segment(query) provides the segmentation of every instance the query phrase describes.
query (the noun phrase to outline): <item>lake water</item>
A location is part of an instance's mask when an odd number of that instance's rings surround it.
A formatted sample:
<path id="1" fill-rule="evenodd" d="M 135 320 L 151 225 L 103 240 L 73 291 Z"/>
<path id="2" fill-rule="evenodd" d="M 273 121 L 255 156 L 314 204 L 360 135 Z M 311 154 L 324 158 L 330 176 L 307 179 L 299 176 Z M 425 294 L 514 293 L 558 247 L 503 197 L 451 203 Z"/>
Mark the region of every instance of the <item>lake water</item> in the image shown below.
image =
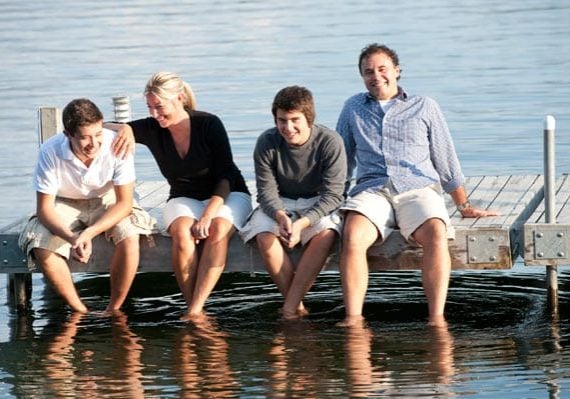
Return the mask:
<path id="1" fill-rule="evenodd" d="M 314 0 L 305 2 L 200 0 L 179 2 L 156 0 L 108 1 L 0 1 L 0 181 L 0 227 L 34 210 L 31 175 L 37 152 L 37 111 L 39 106 L 63 106 L 74 97 L 90 97 L 111 120 L 113 95 L 130 95 L 134 118 L 147 115 L 141 92 L 152 72 L 171 69 L 187 79 L 196 92 L 199 108 L 220 115 L 229 133 L 237 162 L 248 180 L 254 177 L 251 154 L 257 135 L 272 125 L 270 106 L 275 92 L 286 85 L 307 85 L 315 96 L 318 122 L 333 127 L 345 98 L 363 89 L 356 65 L 360 48 L 377 40 L 398 50 L 403 70 L 401 84 L 410 92 L 432 96 L 439 102 L 447 118 L 466 175 L 542 173 L 542 135 L 544 115 L 551 114 L 557 118 L 557 172 L 570 171 L 570 49 L 570 4 L 559 0 L 448 1 L 434 0 L 387 3 L 356 0 L 337 2 Z M 139 275 L 121 317 L 110 320 L 94 316 L 72 317 L 37 275 L 33 280 L 33 313 L 18 318 L 4 302 L 0 303 L 0 398 L 81 397 L 207 397 L 272 398 L 415 397 L 524 398 L 565 397 L 570 390 L 569 272 L 560 269 L 560 319 L 553 320 L 546 308 L 543 269 L 518 266 L 507 272 L 453 272 L 448 302 L 449 329 L 433 330 L 425 325 L 426 307 L 418 272 L 373 274 L 365 309 L 369 327 L 347 331 L 333 326 L 343 315 L 341 290 L 337 274 L 322 274 L 306 300 L 312 314 L 307 321 L 283 324 L 276 314 L 282 300 L 267 275 L 224 275 L 207 306 L 211 323 L 190 327 L 177 321 L 184 305 L 172 275 Z M 86 275 L 77 281 L 82 295 L 93 308 L 103 308 L 107 300 L 107 277 Z M 150 155 L 142 148 L 137 150 L 138 179 L 161 179 Z M 6 299 L 6 276 L 0 275 L 0 301 Z"/>

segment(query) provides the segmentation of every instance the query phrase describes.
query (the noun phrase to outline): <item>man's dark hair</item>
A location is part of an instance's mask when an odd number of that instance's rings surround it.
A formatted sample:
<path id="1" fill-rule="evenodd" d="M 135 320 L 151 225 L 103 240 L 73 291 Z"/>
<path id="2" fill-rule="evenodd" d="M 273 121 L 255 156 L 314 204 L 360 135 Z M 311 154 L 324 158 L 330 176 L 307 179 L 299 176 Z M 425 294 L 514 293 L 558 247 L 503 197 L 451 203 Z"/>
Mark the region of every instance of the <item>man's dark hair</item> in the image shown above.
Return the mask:
<path id="1" fill-rule="evenodd" d="M 66 105 L 62 112 L 62 119 L 65 132 L 72 137 L 77 132 L 78 132 L 81 127 L 90 125 L 99 122 L 103 120 L 103 114 L 93 102 L 84 98 L 79 99 L 75 99 Z"/>
<path id="2" fill-rule="evenodd" d="M 358 66 L 359 72 L 362 76 L 362 70 L 361 68 L 363 61 L 372 55 L 377 53 L 381 53 L 385 54 L 390 57 L 395 67 L 399 65 L 399 58 L 396 52 L 387 46 L 376 43 L 372 43 L 363 48 L 360 53 Z M 401 67 L 400 72 L 401 74 Z"/>
<path id="3" fill-rule="evenodd" d="M 291 86 L 281 89 L 275 96 L 272 106 L 272 113 L 275 120 L 278 108 L 287 112 L 298 111 L 304 114 L 309 126 L 312 126 L 316 116 L 312 93 L 307 88 L 299 86 Z"/>

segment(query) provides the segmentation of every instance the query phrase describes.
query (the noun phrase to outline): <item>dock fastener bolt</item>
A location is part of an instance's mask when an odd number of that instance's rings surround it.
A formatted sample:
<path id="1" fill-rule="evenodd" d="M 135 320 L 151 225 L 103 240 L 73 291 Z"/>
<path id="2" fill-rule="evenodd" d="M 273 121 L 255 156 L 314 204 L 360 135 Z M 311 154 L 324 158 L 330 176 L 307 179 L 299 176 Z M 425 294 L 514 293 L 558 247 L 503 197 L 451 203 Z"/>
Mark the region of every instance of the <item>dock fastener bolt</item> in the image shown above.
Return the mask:
<path id="1" fill-rule="evenodd" d="M 542 238 L 544 236 L 543 233 L 539 232 L 539 234 L 538 232 L 536 236 L 539 238 Z"/>
<path id="2" fill-rule="evenodd" d="M 471 242 L 475 242 L 476 241 L 476 237 L 472 236 L 470 236 L 469 239 Z"/>
<path id="3" fill-rule="evenodd" d="M 558 252 L 558 257 L 565 257 L 565 253 L 561 251 L 562 252 Z"/>
<path id="4" fill-rule="evenodd" d="M 495 262 L 497 259 L 497 257 L 495 256 L 491 256 L 489 259 L 490 261 Z"/>
<path id="5" fill-rule="evenodd" d="M 538 252 L 537 255 L 537 257 L 543 257 L 544 255 L 544 253 L 542 252 Z"/>
<path id="6" fill-rule="evenodd" d="M 558 232 L 557 235 L 557 237 L 562 238 L 560 237 L 564 237 L 564 233 L 562 232 Z"/>
<path id="7" fill-rule="evenodd" d="M 477 258 L 476 256 L 472 256 L 471 258 L 470 256 L 470 261 L 474 262 L 475 260 L 476 262 Z"/>
<path id="8" fill-rule="evenodd" d="M 491 242 L 494 242 L 495 241 L 495 237 L 494 236 L 491 236 L 487 239 Z"/>

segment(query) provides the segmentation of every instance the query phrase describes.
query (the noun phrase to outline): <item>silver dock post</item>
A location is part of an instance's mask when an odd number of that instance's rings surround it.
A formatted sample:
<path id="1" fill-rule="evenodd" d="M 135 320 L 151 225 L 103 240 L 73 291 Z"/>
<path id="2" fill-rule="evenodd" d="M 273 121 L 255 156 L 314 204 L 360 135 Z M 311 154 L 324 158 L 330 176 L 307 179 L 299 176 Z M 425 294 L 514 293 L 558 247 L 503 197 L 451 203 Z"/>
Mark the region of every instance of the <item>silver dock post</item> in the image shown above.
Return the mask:
<path id="1" fill-rule="evenodd" d="M 554 137 L 555 129 L 555 118 L 551 115 L 546 115 L 544 123 L 544 180 L 545 224 L 556 224 L 556 206 L 555 183 L 555 141 Z M 547 265 L 547 271 L 546 275 L 548 295 L 548 301 L 552 315 L 558 315 L 558 292 L 557 269 L 557 265 Z"/>
<path id="2" fill-rule="evenodd" d="M 131 115 L 130 100 L 129 96 L 118 96 L 112 98 L 113 102 L 114 110 L 114 118 L 116 122 L 124 123 L 131 120 Z"/>

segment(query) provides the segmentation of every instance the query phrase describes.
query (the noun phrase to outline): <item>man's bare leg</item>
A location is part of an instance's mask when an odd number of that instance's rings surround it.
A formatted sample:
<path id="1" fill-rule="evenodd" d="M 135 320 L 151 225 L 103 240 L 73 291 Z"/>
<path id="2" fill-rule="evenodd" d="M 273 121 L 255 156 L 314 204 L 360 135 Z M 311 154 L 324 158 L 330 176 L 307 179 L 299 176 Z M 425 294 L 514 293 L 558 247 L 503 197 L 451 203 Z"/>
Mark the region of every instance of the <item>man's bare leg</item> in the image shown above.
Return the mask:
<path id="1" fill-rule="evenodd" d="M 378 231 L 368 218 L 356 212 L 349 211 L 346 215 L 342 239 L 342 247 L 340 261 L 340 267 L 346 316 L 343 322 L 338 323 L 339 326 L 348 326 L 362 322 L 362 313 L 364 301 L 368 285 L 368 272 L 367 251 L 370 246 L 377 240 L 379 235 Z"/>
<path id="2" fill-rule="evenodd" d="M 422 272 L 422 281 L 425 294 L 428 302 L 429 316 L 429 323 L 433 325 L 442 325 L 446 324 L 444 314 L 445 304 L 446 302 L 451 270 L 451 261 L 448 246 L 447 232 L 445 224 L 441 219 L 433 218 L 428 220 L 417 229 L 413 234 L 414 239 L 423 247 Z"/>

